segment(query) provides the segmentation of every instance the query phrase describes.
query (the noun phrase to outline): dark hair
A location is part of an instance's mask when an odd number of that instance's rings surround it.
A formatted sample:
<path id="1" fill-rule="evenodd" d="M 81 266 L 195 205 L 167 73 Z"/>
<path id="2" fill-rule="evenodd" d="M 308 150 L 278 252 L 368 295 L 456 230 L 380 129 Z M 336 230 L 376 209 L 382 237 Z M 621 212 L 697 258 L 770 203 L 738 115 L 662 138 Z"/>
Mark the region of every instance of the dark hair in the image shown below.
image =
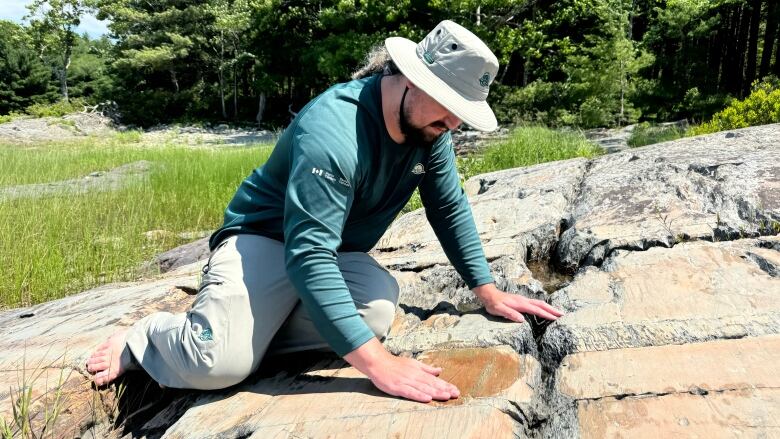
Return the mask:
<path id="1" fill-rule="evenodd" d="M 352 79 L 360 79 L 374 75 L 378 73 L 382 73 L 386 75 L 392 75 L 400 72 L 390 56 L 384 44 L 380 43 L 372 48 L 367 54 L 365 58 L 365 64 L 352 74 Z"/>

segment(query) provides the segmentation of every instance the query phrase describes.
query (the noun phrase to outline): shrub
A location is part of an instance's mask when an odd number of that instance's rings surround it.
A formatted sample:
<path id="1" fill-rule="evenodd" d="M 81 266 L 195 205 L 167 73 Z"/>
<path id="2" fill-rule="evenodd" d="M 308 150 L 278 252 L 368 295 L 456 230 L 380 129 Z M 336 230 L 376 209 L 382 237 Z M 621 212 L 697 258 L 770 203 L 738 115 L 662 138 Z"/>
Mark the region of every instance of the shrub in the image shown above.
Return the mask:
<path id="1" fill-rule="evenodd" d="M 0 115 L 0 124 L 10 122 L 14 120 L 19 118 L 24 117 L 24 115 L 19 113 L 13 112 L 10 113 L 6 115 Z"/>
<path id="2" fill-rule="evenodd" d="M 26 109 L 26 113 L 35 117 L 59 117 L 82 110 L 86 100 L 75 98 L 68 101 L 61 100 L 54 103 L 45 103 L 33 104 Z"/>
<path id="3" fill-rule="evenodd" d="M 698 127 L 691 129 L 690 134 L 695 135 L 712 133 L 720 131 L 780 122 L 780 86 L 776 80 L 766 80 L 755 85 L 751 94 L 743 100 L 733 100 L 725 109 L 714 115 L 711 121 L 703 123 Z"/>

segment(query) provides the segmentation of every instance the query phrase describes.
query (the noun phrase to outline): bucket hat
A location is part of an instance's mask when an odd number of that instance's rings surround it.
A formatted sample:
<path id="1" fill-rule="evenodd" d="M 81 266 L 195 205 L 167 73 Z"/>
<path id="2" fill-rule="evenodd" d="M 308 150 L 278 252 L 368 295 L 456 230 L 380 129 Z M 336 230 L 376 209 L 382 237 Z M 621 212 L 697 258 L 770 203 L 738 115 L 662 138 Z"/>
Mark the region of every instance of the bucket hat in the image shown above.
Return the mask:
<path id="1" fill-rule="evenodd" d="M 491 131 L 496 129 L 497 123 L 494 113 L 486 102 L 490 85 L 498 72 L 498 62 L 496 57 L 483 41 L 471 32 L 453 21 L 443 20 L 421 42 L 417 43 L 402 37 L 390 37 L 385 40 L 385 45 L 391 58 L 400 71 L 415 85 L 464 122 L 478 130 Z"/>

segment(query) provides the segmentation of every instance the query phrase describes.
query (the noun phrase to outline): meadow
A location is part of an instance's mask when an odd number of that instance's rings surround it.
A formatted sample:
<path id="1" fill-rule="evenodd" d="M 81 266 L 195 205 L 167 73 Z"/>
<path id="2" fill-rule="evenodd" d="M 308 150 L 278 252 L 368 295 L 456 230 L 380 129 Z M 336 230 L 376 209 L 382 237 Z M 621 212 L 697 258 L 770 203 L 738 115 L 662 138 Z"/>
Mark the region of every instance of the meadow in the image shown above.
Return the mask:
<path id="1" fill-rule="evenodd" d="M 27 306 L 59 298 L 110 282 L 133 280 L 150 273 L 139 269 L 157 254 L 193 239 L 191 235 L 204 234 L 220 225 L 224 209 L 242 180 L 268 158 L 273 146 L 268 144 L 243 147 L 193 147 L 171 143 L 152 146 L 139 141 L 141 136 L 136 133 L 121 133 L 109 138 L 92 138 L 80 141 L 29 145 L 0 144 L 0 189 L 21 185 L 45 183 L 82 178 L 96 171 L 107 171 L 121 165 L 144 160 L 151 162 L 151 170 L 145 177 L 117 190 L 85 193 L 62 192 L 34 197 L 0 197 L 0 263 L 6 272 L 0 279 L 0 309 Z M 488 145 L 481 154 L 458 159 L 458 167 L 463 179 L 485 172 L 580 156 L 591 157 L 600 154 L 600 149 L 591 145 L 579 134 L 557 132 L 538 127 L 525 127 L 514 130 L 507 139 Z M 407 205 L 406 211 L 420 207 L 418 196 Z"/>

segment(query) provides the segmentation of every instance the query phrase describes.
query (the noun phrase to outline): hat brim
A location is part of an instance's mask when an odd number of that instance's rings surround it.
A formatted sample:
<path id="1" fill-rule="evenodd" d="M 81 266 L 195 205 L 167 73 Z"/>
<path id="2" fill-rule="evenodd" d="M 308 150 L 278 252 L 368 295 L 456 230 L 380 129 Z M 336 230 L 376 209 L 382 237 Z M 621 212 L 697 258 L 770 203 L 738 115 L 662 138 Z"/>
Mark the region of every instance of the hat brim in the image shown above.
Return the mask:
<path id="1" fill-rule="evenodd" d="M 402 73 L 414 84 L 464 122 L 476 129 L 482 131 L 494 131 L 497 127 L 497 121 L 493 112 L 485 100 L 470 100 L 465 98 L 453 89 L 431 71 L 417 55 L 416 50 L 417 44 L 405 38 L 399 37 L 390 37 L 385 40 L 385 45 L 391 58 Z"/>

